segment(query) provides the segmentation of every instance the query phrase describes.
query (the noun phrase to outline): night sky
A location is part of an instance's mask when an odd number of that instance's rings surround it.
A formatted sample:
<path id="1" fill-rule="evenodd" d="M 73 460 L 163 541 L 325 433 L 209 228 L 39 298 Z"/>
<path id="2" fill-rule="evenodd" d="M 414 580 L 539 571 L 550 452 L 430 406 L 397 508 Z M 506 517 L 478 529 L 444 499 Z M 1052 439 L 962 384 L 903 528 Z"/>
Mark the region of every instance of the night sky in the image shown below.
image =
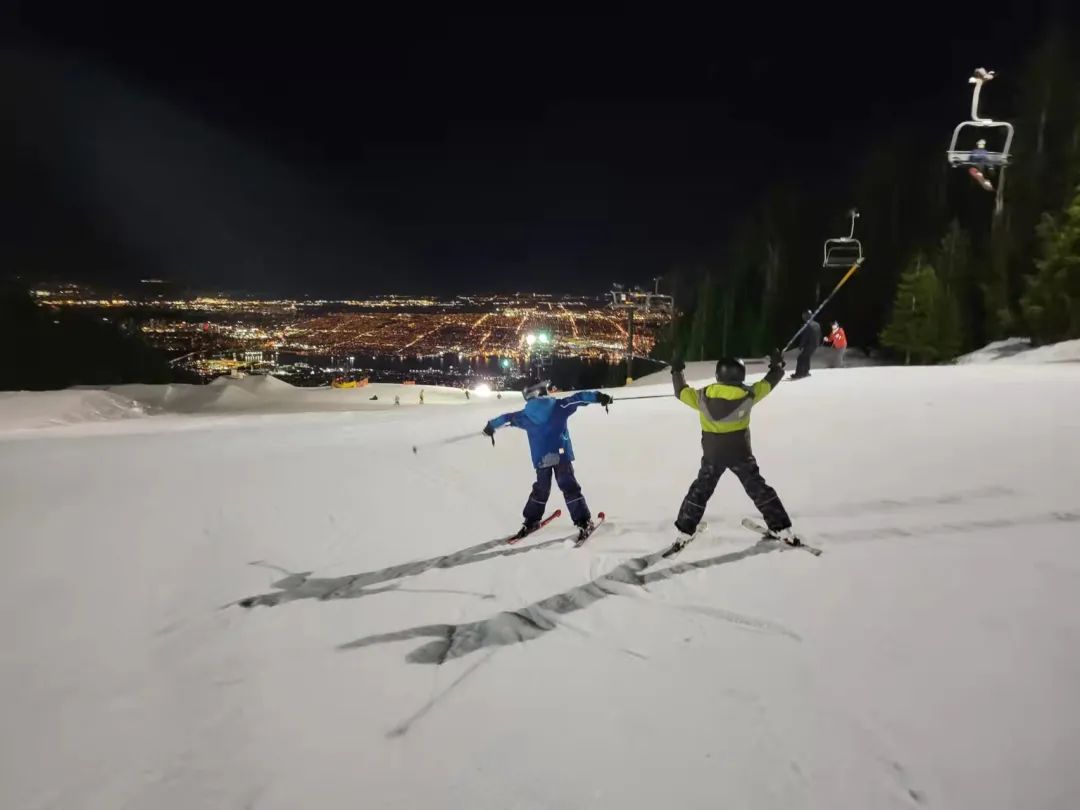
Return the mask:
<path id="1" fill-rule="evenodd" d="M 158 4 L 61 3 L 25 2 L 0 59 L 6 130 L 14 133 L 16 148 L 4 150 L 4 265 L 27 276 L 120 282 L 156 274 L 207 288 L 338 295 L 399 291 L 448 293 L 518 290 L 602 292 L 614 281 L 644 283 L 673 266 L 715 261 L 733 225 L 771 183 L 832 187 L 849 181 L 870 139 L 893 130 L 940 132 L 942 149 L 968 102 L 967 75 L 978 64 L 996 68 L 1003 84 L 1054 15 L 1038 2 L 962 5 L 869 4 L 788 11 L 720 6 L 711 14 L 518 15 L 484 16 L 420 12 L 392 19 L 364 5 L 331 15 L 312 3 L 252 6 L 247 12 Z"/>

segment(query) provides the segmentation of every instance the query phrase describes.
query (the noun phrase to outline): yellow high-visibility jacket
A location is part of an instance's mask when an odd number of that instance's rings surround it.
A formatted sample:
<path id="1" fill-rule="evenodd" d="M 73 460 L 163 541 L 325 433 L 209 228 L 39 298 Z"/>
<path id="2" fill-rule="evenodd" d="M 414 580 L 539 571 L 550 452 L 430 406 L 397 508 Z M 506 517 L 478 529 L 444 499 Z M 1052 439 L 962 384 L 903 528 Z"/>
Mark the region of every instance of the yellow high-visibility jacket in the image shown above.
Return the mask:
<path id="1" fill-rule="evenodd" d="M 752 408 L 766 397 L 783 378 L 783 368 L 772 368 L 763 379 L 750 385 L 721 383 L 715 383 L 700 389 L 690 388 L 681 372 L 672 372 L 674 391 L 679 400 L 698 412 L 702 431 L 702 447 L 705 458 L 712 463 L 725 466 L 744 460 L 752 455 L 749 429 Z"/>

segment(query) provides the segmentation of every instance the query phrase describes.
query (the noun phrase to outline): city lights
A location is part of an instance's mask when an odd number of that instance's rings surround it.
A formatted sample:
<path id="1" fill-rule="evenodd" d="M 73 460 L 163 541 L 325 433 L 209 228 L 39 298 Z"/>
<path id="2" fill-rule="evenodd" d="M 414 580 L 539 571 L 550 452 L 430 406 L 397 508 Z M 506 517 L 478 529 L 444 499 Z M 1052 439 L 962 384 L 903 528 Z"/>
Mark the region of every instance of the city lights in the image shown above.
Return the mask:
<path id="1" fill-rule="evenodd" d="M 357 369 L 369 358 L 377 364 L 388 358 L 399 364 L 407 358 L 427 359 L 423 365 L 433 377 L 451 382 L 475 382 L 481 362 L 493 357 L 491 372 L 510 377 L 534 356 L 617 362 L 627 351 L 627 332 L 622 315 L 602 297 L 560 296 L 524 294 L 460 296 L 444 299 L 385 296 L 349 301 L 237 298 L 212 293 L 183 298 L 135 298 L 66 283 L 34 290 L 39 302 L 54 311 L 75 307 L 115 321 L 131 317 L 146 342 L 168 353 L 177 366 L 207 377 L 219 372 L 235 359 L 259 351 L 267 359 L 260 365 L 263 371 L 300 368 L 295 356 L 310 358 L 314 369 Z M 652 312 L 639 317 L 634 337 L 634 354 L 646 356 L 669 317 Z M 294 357 L 279 364 L 278 353 Z M 115 312 L 129 307 L 130 315 Z M 440 357 L 456 358 L 444 364 Z"/>

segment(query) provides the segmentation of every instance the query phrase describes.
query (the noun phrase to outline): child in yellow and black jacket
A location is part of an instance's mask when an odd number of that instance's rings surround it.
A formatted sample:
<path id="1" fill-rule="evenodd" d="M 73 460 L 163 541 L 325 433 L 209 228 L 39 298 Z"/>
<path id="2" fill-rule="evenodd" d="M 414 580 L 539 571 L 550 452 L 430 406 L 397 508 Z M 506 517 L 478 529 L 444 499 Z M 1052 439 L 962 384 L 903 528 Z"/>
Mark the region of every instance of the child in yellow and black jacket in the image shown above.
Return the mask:
<path id="1" fill-rule="evenodd" d="M 788 514 L 775 491 L 763 479 L 752 451 L 749 430 L 751 409 L 769 394 L 782 379 L 785 363 L 778 349 L 771 354 L 769 371 L 763 379 L 749 386 L 745 384 L 745 365 L 737 358 L 724 358 L 717 363 L 716 374 L 717 382 L 696 391 L 688 385 L 683 374 L 686 365 L 677 359 L 671 363 L 674 392 L 681 402 L 698 411 L 702 429 L 702 458 L 699 472 L 681 505 L 675 524 L 686 539 L 694 534 L 704 514 L 706 506 L 724 470 L 731 469 L 762 515 L 772 537 L 797 543 Z"/>

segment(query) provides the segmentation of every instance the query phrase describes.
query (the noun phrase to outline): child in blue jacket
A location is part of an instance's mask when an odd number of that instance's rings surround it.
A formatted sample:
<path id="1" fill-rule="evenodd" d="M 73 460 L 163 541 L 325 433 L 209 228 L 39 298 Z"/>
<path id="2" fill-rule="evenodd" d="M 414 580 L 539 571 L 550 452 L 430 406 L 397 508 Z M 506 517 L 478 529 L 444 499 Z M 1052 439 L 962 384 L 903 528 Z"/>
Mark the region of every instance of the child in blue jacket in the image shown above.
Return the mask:
<path id="1" fill-rule="evenodd" d="M 573 467 L 574 455 L 567 424 L 569 418 L 580 406 L 595 403 L 607 407 L 613 401 L 609 395 L 596 391 L 581 392 L 561 399 L 549 397 L 549 382 L 541 382 L 524 388 L 525 409 L 499 416 L 486 423 L 483 433 L 493 438 L 495 430 L 506 425 L 524 429 L 528 436 L 533 465 L 536 470 L 536 480 L 523 512 L 524 524 L 516 537 L 521 538 L 535 530 L 541 521 L 550 494 L 552 473 L 565 498 L 571 518 L 583 537 L 587 537 L 594 527 L 588 507 L 575 476 Z"/>

